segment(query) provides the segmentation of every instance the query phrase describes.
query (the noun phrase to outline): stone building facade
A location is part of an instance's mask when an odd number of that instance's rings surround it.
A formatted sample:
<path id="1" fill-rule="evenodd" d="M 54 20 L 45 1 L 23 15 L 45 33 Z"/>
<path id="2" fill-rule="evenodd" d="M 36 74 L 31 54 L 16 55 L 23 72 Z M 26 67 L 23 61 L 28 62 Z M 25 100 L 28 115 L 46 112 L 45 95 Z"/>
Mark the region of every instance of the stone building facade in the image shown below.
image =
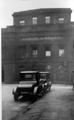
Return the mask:
<path id="1" fill-rule="evenodd" d="M 20 82 L 19 81 L 19 74 L 21 70 L 29 71 L 32 70 L 45 71 L 49 71 L 51 74 L 51 78 L 53 82 L 54 83 L 58 83 L 71 84 L 72 80 L 72 74 L 74 70 L 74 23 L 72 22 L 71 21 L 71 14 L 72 10 L 68 8 L 60 8 L 55 9 L 38 9 L 26 11 L 18 12 L 13 13 L 13 26 L 7 26 L 7 28 L 2 28 L 2 77 L 3 75 L 2 80 L 6 83 Z"/>

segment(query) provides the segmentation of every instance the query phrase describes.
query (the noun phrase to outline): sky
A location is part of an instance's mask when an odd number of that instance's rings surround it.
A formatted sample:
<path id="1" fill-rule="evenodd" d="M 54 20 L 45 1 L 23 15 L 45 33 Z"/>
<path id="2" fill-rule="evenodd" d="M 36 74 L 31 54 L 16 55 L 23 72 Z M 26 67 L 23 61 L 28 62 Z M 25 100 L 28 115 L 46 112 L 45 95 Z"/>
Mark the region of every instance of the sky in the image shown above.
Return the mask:
<path id="1" fill-rule="evenodd" d="M 13 25 L 13 19 L 12 14 L 15 12 L 23 11 L 28 10 L 42 8 L 71 8 L 72 10 L 71 21 L 74 21 L 74 0 L 0 0 L 0 18 L 1 16 L 0 20 L 0 24 L 1 28 L 3 28 L 7 26 Z"/>

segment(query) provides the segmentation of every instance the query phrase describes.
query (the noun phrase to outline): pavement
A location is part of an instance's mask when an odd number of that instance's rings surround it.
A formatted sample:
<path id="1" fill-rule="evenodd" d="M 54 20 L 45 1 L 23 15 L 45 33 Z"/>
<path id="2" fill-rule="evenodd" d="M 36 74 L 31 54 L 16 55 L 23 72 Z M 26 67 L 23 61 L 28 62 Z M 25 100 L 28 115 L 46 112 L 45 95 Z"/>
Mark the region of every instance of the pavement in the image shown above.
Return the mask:
<path id="1" fill-rule="evenodd" d="M 29 108 L 27 112 L 24 112 L 24 108 L 21 113 L 22 114 L 18 114 L 20 115 L 16 117 L 15 120 L 74 120 L 74 92 L 72 88 L 72 86 L 58 85 L 52 85 L 51 91 L 46 94 L 31 106 Z"/>

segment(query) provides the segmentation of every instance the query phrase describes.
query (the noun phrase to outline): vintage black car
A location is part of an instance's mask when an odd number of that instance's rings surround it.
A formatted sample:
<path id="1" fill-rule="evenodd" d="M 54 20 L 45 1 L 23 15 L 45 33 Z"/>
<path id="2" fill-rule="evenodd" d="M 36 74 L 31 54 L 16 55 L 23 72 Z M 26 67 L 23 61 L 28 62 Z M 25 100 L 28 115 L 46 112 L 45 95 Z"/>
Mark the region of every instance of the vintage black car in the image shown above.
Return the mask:
<path id="1" fill-rule="evenodd" d="M 45 71 L 43 72 L 39 72 L 40 74 L 40 81 L 44 81 L 44 93 L 48 92 L 49 91 L 50 91 L 52 84 L 50 76 L 50 72 Z"/>
<path id="2" fill-rule="evenodd" d="M 31 98 L 37 99 L 37 98 L 39 94 L 43 94 L 44 92 L 44 81 L 41 81 L 40 78 L 40 73 L 37 71 L 21 71 L 20 74 L 20 81 L 18 85 L 13 89 L 12 93 L 14 96 L 14 100 L 17 101 L 20 96 L 23 95 L 28 94 L 34 96 Z"/>

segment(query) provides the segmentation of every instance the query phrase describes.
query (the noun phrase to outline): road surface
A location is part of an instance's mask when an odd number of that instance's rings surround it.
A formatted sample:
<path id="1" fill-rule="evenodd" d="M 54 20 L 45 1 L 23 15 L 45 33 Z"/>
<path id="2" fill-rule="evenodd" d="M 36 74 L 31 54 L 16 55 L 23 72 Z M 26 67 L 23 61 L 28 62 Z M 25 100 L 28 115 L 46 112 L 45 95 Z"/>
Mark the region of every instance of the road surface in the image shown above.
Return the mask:
<path id="1" fill-rule="evenodd" d="M 12 94 L 12 89 L 17 85 L 13 84 L 15 85 L 11 84 L 3 84 L 2 87 L 2 120 L 9 120 L 13 117 L 15 117 L 18 113 L 19 112 L 21 111 L 24 106 L 24 111 L 31 103 L 30 99 L 28 100 L 27 98 L 26 100 L 21 98 L 18 102 L 15 102 Z"/>

